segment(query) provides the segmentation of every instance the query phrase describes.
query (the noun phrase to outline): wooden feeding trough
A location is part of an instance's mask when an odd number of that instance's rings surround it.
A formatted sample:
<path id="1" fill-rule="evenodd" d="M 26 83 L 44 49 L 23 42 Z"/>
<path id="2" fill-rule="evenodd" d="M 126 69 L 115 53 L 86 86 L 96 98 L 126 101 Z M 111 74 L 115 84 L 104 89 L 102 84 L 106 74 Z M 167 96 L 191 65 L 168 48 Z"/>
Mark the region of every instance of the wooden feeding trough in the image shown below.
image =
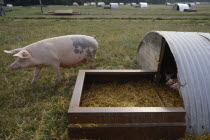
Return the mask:
<path id="1" fill-rule="evenodd" d="M 73 10 L 57 10 L 53 12 L 51 11 L 52 12 L 47 12 L 47 15 L 80 15 L 80 12 L 73 12 Z"/>
<path id="2" fill-rule="evenodd" d="M 81 99 L 84 91 L 90 88 L 91 83 L 98 83 L 103 84 L 115 81 L 122 82 L 129 82 L 131 81 L 136 82 L 144 80 L 155 82 L 157 72 L 153 71 L 141 70 L 80 70 L 77 79 L 75 87 L 70 104 L 68 112 L 68 123 L 69 137 L 72 139 L 77 138 L 112 139 L 114 140 L 119 139 L 159 139 L 163 138 L 170 139 L 177 139 L 184 136 L 185 131 L 186 127 L 185 122 L 185 110 L 181 107 L 107 107 L 83 107 L 81 104 Z"/>

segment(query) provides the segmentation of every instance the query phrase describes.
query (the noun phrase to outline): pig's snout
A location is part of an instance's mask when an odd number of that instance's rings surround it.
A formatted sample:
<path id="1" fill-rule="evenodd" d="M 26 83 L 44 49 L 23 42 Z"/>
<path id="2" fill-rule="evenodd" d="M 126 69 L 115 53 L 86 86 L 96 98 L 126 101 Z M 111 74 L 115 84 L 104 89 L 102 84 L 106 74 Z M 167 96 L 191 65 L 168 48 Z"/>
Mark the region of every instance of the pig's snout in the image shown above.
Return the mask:
<path id="1" fill-rule="evenodd" d="M 8 67 L 9 70 L 12 70 L 12 68 L 10 64 Z"/>
<path id="2" fill-rule="evenodd" d="M 8 69 L 11 70 L 16 70 L 21 68 L 15 64 L 12 64 L 8 66 Z"/>

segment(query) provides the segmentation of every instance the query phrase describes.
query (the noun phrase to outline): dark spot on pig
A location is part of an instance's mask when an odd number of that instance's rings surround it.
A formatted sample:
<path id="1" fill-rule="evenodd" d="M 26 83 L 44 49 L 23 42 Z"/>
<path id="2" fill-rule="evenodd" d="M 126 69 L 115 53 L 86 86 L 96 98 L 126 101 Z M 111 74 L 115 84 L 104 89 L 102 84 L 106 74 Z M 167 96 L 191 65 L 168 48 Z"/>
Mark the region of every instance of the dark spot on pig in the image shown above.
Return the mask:
<path id="1" fill-rule="evenodd" d="M 79 49 L 75 49 L 74 51 L 76 54 L 80 52 Z"/>
<path id="2" fill-rule="evenodd" d="M 83 50 L 81 50 L 80 53 L 81 55 L 83 52 Z"/>
<path id="3" fill-rule="evenodd" d="M 82 37 L 72 37 L 71 39 L 73 43 L 73 45 L 75 48 L 76 49 L 79 47 L 81 47 L 81 49 L 90 49 L 91 48 L 95 50 L 97 49 L 97 45 L 93 42 L 92 41 Z"/>

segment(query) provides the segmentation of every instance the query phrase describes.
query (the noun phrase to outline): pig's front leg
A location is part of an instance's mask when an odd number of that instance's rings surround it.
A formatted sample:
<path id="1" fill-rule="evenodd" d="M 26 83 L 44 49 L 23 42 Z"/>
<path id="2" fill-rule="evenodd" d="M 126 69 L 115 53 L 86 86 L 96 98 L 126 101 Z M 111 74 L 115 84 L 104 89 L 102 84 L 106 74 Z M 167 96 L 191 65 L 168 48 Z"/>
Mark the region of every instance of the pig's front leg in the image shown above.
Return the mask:
<path id="1" fill-rule="evenodd" d="M 37 79 L 42 68 L 43 67 L 36 67 L 34 71 L 34 76 L 31 82 L 32 83 Z"/>
<path id="2" fill-rule="evenodd" d="M 88 60 L 88 63 L 89 69 L 93 69 L 94 67 L 93 62 L 95 61 L 93 60 Z"/>
<path id="3" fill-rule="evenodd" d="M 55 72 L 58 77 L 58 78 L 60 81 L 64 80 L 61 74 L 60 67 L 60 65 L 53 64 L 52 67 L 53 68 Z"/>

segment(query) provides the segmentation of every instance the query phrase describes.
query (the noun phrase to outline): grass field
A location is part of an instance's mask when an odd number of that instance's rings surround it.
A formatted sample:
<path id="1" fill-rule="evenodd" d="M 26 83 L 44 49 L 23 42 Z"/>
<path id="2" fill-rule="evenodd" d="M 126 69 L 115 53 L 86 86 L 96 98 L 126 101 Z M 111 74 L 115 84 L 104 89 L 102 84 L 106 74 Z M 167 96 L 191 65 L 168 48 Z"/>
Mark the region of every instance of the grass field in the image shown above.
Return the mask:
<path id="1" fill-rule="evenodd" d="M 67 69 L 63 69 L 62 72 L 66 80 L 63 82 L 58 82 L 52 70 L 48 67 L 42 71 L 37 82 L 33 84 L 30 84 L 33 74 L 33 68 L 15 71 L 9 71 L 6 67 L 16 59 L 10 55 L 3 53 L 3 50 L 8 50 L 21 47 L 43 39 L 57 36 L 73 34 L 81 34 L 95 36 L 99 44 L 99 48 L 95 64 L 95 69 L 138 69 L 136 62 L 136 54 L 140 39 L 148 32 L 152 30 L 156 30 L 194 32 L 210 32 L 210 5 L 201 5 L 196 8 L 201 10 L 196 13 L 187 13 L 171 11 L 169 7 L 155 5 L 145 9 L 137 9 L 129 7 L 125 7 L 111 11 L 106 11 L 100 8 L 57 6 L 48 6 L 44 11 L 59 9 L 73 9 L 82 13 L 80 16 L 67 17 L 63 17 L 40 15 L 40 9 L 28 7 L 15 7 L 12 11 L 6 9 L 8 17 L 0 17 L 0 105 L 0 139 L 12 140 L 45 139 L 67 139 L 67 112 L 75 82 L 79 69 L 88 69 L 88 66 L 84 65 L 79 67 Z M 200 137 L 187 134 L 185 139 L 210 139 L 210 135 L 205 135 Z M 101 19 L 100 17 L 107 17 Z M 33 17 L 39 17 L 37 19 Z"/>
<path id="2" fill-rule="evenodd" d="M 174 18 L 181 19 L 186 18 L 190 18 L 204 19 L 202 18 L 209 19 L 210 17 L 210 4 L 201 4 L 203 5 L 198 5 L 192 9 L 197 9 L 197 12 L 182 12 L 174 11 L 172 10 L 172 6 L 158 5 L 152 5 L 147 8 L 136 8 L 129 6 L 122 6 L 118 9 L 107 10 L 100 7 L 88 6 L 87 7 L 83 6 L 78 7 L 72 6 L 51 6 L 43 7 L 44 14 L 50 11 L 61 10 L 66 10 L 71 9 L 74 11 L 80 12 L 81 14 L 82 15 L 72 16 L 73 17 L 62 16 L 62 18 L 158 18 L 165 19 L 170 18 L 168 19 Z M 6 11 L 8 11 L 7 14 L 10 17 L 27 18 L 25 17 L 36 18 L 55 18 L 55 17 L 48 16 L 44 15 L 41 15 L 41 12 L 40 7 L 31 6 L 29 7 L 14 7 L 13 9 L 9 8 L 5 8 Z M 60 18 L 61 17 L 56 17 L 56 18 Z"/>

